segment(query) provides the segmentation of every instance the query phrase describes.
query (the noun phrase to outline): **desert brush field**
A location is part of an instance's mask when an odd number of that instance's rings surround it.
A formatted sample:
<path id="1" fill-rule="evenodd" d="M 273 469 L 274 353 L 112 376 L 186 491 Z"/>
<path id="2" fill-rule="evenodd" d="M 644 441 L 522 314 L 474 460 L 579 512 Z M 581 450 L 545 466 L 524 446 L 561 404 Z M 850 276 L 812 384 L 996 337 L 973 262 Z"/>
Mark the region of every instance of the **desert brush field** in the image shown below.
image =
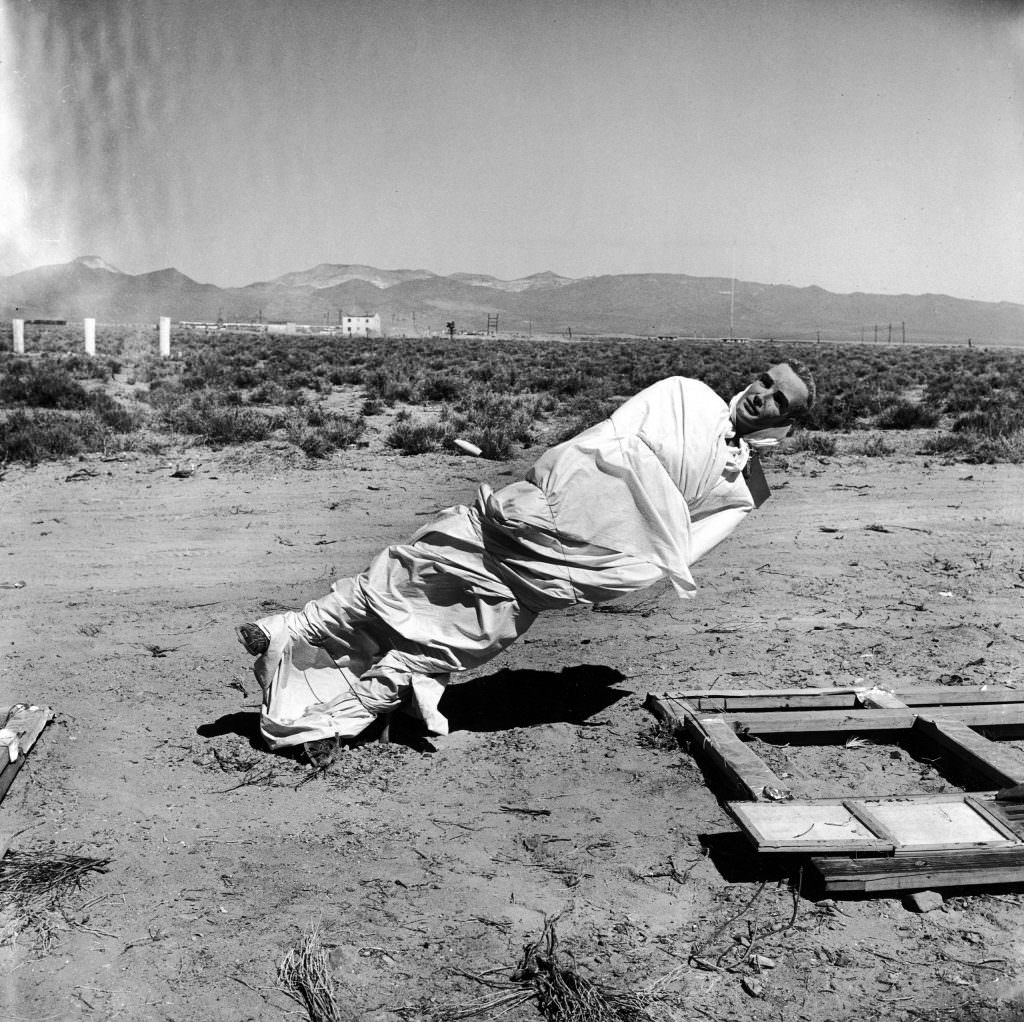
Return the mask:
<path id="1" fill-rule="evenodd" d="M 756 855 L 726 808 L 727 794 L 705 756 L 657 721 L 645 704 L 648 693 L 678 690 L 1024 686 L 1024 354 L 1017 349 L 596 339 L 395 341 L 174 333 L 171 358 L 157 358 L 155 329 L 101 327 L 92 359 L 72 329 L 34 328 L 20 357 L 0 333 L 1 704 L 36 703 L 55 711 L 0 806 L 0 1018 L 46 1020 L 522 1020 L 987 1020 L 1024 1018 L 1023 888 L 1007 884 L 946 889 L 927 912 L 897 894 L 825 896 L 800 857 Z M 696 568 L 697 598 L 683 602 L 665 585 L 613 604 L 547 614 L 498 660 L 458 680 L 441 701 L 453 731 L 436 739 L 396 716 L 389 743 L 368 739 L 324 756 L 268 753 L 258 739 L 259 689 L 232 629 L 238 622 L 301 605 L 451 504 L 472 502 L 477 485 L 519 479 L 541 450 L 598 420 L 625 397 L 667 374 L 697 376 L 727 397 L 768 363 L 793 357 L 814 370 L 820 398 L 812 419 L 764 462 L 774 496 Z M 937 749 L 875 733 L 850 740 L 747 742 L 802 798 L 979 791 L 985 786 Z M 1024 740 L 1009 735 L 999 745 L 1024 757 Z M 479 459 L 460 453 L 456 439 L 481 448 Z"/>

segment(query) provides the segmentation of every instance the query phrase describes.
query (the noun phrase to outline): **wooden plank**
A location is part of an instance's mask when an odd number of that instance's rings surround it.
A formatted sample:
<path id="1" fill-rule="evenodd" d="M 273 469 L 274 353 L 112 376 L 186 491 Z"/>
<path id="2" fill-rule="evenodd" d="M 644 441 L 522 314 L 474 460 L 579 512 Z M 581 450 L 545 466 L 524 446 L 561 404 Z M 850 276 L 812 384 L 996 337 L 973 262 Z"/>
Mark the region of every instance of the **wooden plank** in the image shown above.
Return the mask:
<path id="1" fill-rule="evenodd" d="M 1024 757 L 1014 749 L 1001 746 L 983 737 L 962 721 L 946 716 L 938 717 L 919 715 L 914 726 L 915 730 L 953 753 L 969 766 L 983 774 L 1001 787 L 1011 787 L 1024 782 Z"/>
<path id="2" fill-rule="evenodd" d="M 762 709 L 811 708 L 818 706 L 825 708 L 855 707 L 859 696 L 872 691 L 880 691 L 864 686 L 857 687 L 759 690 L 689 690 L 659 694 L 660 698 L 675 699 L 692 703 L 697 709 L 721 709 L 736 705 L 743 709 Z M 908 706 L 940 706 L 1024 702 L 1024 690 L 989 686 L 901 686 L 891 689 L 891 694 Z"/>
<path id="3" fill-rule="evenodd" d="M 12 730 L 18 735 L 19 754 L 15 762 L 10 762 L 6 748 L 0 748 L 0 800 L 2 801 L 25 761 L 26 756 L 33 746 L 47 723 L 53 716 L 53 711 L 47 707 L 31 706 L 17 704 L 12 707 L 7 707 L 0 711 L 0 727 Z"/>
<path id="4" fill-rule="evenodd" d="M 825 733 L 839 735 L 872 731 L 895 731 L 908 730 L 913 724 L 916 715 L 910 710 L 861 709 L 828 709 L 830 710 L 742 712 L 723 713 L 720 717 L 739 732 L 757 736 L 795 734 L 808 734 Z"/>
<path id="5" fill-rule="evenodd" d="M 721 718 L 742 733 L 760 736 L 769 735 L 831 733 L 836 735 L 872 731 L 896 731 L 905 730 L 913 726 L 916 715 L 913 710 L 889 709 L 873 709 L 849 710 L 735 712 L 721 714 Z M 987 704 L 950 706 L 943 711 L 943 718 L 958 720 L 971 727 L 999 729 L 1010 728 L 1018 730 L 1024 727 L 1024 703 Z"/>
<path id="6" fill-rule="evenodd" d="M 688 704 L 696 710 L 710 711 L 739 710 L 774 710 L 828 708 L 856 708 L 859 689 L 840 689 L 820 690 L 735 691 L 696 692 L 665 695 L 660 698 Z"/>
<path id="7" fill-rule="evenodd" d="M 823 882 L 827 894 L 924 890 L 947 887 L 978 886 L 1024 882 L 1024 848 L 1015 846 L 1001 849 L 935 853 L 901 857 L 846 858 L 842 857 L 812 857 L 811 863 Z"/>
<path id="8" fill-rule="evenodd" d="M 787 786 L 737 735 L 727 724 L 716 718 L 698 719 L 689 714 L 684 721 L 684 726 L 691 740 L 716 766 L 728 779 L 734 788 L 744 797 L 756 800 L 762 799 L 766 788 L 786 794 L 790 791 Z"/>
<path id="9" fill-rule="evenodd" d="M 908 709 L 908 704 L 893 693 L 879 688 L 874 688 L 858 695 L 858 702 L 867 708 Z"/>
<path id="10" fill-rule="evenodd" d="M 893 694 L 909 706 L 937 706 L 1024 702 L 1024 690 L 987 686 L 943 686 L 909 687 L 898 686 L 892 690 Z"/>
<path id="11" fill-rule="evenodd" d="M 649 694 L 645 704 L 658 718 L 673 726 L 677 733 L 682 732 L 727 778 L 738 793 L 746 798 L 761 799 L 766 787 L 786 791 L 787 786 L 737 735 L 733 729 L 716 717 L 699 720 L 685 702 L 668 697 Z"/>

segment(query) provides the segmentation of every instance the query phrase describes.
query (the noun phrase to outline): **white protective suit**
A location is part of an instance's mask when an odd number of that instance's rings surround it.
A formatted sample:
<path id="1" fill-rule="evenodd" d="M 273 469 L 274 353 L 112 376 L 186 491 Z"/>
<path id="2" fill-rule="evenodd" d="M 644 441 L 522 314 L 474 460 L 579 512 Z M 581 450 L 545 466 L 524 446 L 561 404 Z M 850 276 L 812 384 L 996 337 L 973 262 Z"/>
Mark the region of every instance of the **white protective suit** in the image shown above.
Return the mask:
<path id="1" fill-rule="evenodd" d="M 450 675 L 488 662 L 530 627 L 539 612 L 580 603 L 602 603 L 668 579 L 680 597 L 691 598 L 696 589 L 689 567 L 734 529 L 754 504 L 741 472 L 750 456 L 746 443 L 732 439 L 728 406 L 702 382 L 675 376 L 657 383 L 628 400 L 606 420 L 544 453 L 523 480 L 496 491 L 482 484 L 473 505 L 450 507 L 405 544 L 388 547 L 359 576 L 338 581 L 328 595 L 297 611 L 260 620 L 271 639 L 269 650 L 254 663 L 264 695 L 261 732 L 272 749 L 325 737 L 358 735 L 375 717 L 404 704 L 435 733 L 447 733 L 447 723 L 436 707 Z"/>

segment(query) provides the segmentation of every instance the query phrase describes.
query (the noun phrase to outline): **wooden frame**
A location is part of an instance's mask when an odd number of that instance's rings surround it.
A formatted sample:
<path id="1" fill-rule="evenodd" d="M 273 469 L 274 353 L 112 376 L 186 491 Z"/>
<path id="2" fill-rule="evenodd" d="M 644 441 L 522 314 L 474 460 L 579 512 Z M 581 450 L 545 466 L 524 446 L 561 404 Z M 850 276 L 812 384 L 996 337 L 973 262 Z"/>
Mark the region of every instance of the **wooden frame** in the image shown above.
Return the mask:
<path id="1" fill-rule="evenodd" d="M 726 805 L 758 852 L 809 854 L 828 891 L 904 890 L 945 884 L 1024 882 L 1024 790 L 1005 803 L 997 791 L 903 796 L 871 792 L 845 799 L 793 799 L 788 786 L 752 750 L 744 738 L 824 735 L 834 740 L 865 733 L 918 737 L 938 746 L 981 775 L 998 790 L 1024 785 L 1024 754 L 984 737 L 982 731 L 998 735 L 1024 734 L 1024 691 L 985 687 L 799 689 L 766 691 L 713 691 L 649 694 L 645 705 L 660 719 L 669 723 L 721 772 L 740 800 Z M 843 852 L 871 858 L 832 858 Z M 909 860 L 928 866 L 907 867 Z"/>

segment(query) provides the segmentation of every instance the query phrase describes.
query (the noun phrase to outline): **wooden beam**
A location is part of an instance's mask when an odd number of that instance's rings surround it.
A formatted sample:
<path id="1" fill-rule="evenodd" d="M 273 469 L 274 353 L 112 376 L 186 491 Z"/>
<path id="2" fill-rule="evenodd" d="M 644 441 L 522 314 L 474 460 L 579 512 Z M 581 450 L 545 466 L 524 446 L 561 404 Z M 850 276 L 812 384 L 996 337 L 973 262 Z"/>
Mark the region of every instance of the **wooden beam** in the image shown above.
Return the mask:
<path id="1" fill-rule="evenodd" d="M 908 704 L 893 693 L 879 688 L 874 688 L 858 695 L 858 701 L 863 707 L 872 708 L 899 709 L 908 710 Z"/>
<path id="2" fill-rule="evenodd" d="M 908 706 L 943 706 L 1024 702 L 1024 690 L 987 686 L 925 686 L 917 687 L 901 685 L 891 690 L 863 687 L 760 690 L 690 690 L 657 694 L 657 698 L 684 701 L 701 710 L 744 709 L 829 708 L 856 707 L 860 697 L 866 693 L 886 691 Z"/>
<path id="3" fill-rule="evenodd" d="M 25 757 L 38 738 L 46 724 L 53 716 L 53 711 L 46 707 L 19 705 L 0 708 L 0 726 L 14 731 L 18 736 L 19 755 L 12 763 L 9 759 L 6 747 L 0 747 L 0 797 L 2 801 L 25 761 Z"/>
<path id="4" fill-rule="evenodd" d="M 913 729 L 951 752 L 959 759 L 991 780 L 999 787 L 1011 787 L 1024 782 L 1024 756 L 1013 748 L 1002 746 L 983 737 L 961 720 L 945 715 L 941 717 L 918 715 Z"/>
<path id="5" fill-rule="evenodd" d="M 911 709 L 879 709 L 846 710 L 735 712 L 721 714 L 721 718 L 742 733 L 753 735 L 778 735 L 802 733 L 832 733 L 838 735 L 868 731 L 899 731 L 912 728 L 917 714 Z M 1024 702 L 949 706 L 942 712 L 943 719 L 955 719 L 973 728 L 1011 729 L 1018 731 L 1024 729 Z"/>
<path id="6" fill-rule="evenodd" d="M 911 710 L 859 709 L 827 709 L 829 710 L 742 712 L 721 713 L 720 718 L 741 733 L 746 733 L 755 736 L 824 733 L 839 735 L 869 731 L 902 731 L 912 727 L 915 717 Z"/>
<path id="7" fill-rule="evenodd" d="M 656 697 L 671 702 L 684 702 L 699 710 L 757 709 L 782 710 L 789 708 L 855 708 L 861 688 L 829 689 L 732 690 L 667 693 Z"/>
<path id="8" fill-rule="evenodd" d="M 761 800 L 766 798 L 765 788 L 784 796 L 789 794 L 789 788 L 737 735 L 724 721 L 713 718 L 698 719 L 689 715 L 684 722 L 684 727 L 693 744 L 714 763 L 739 793 L 748 799 Z"/>
<path id="9" fill-rule="evenodd" d="M 858 893 L 923 890 L 936 888 L 1016 883 L 1024 882 L 1024 848 L 1015 846 L 1000 849 L 948 852 L 896 857 L 812 857 L 811 862 L 824 884 L 826 893 Z"/>
<path id="10" fill-rule="evenodd" d="M 661 720 L 671 725 L 676 733 L 683 735 L 724 774 L 737 792 L 744 797 L 756 800 L 764 798 L 765 787 L 788 792 L 786 784 L 740 739 L 734 730 L 717 717 L 697 717 L 686 703 L 667 696 L 658 696 L 650 694 L 644 705 Z"/>

